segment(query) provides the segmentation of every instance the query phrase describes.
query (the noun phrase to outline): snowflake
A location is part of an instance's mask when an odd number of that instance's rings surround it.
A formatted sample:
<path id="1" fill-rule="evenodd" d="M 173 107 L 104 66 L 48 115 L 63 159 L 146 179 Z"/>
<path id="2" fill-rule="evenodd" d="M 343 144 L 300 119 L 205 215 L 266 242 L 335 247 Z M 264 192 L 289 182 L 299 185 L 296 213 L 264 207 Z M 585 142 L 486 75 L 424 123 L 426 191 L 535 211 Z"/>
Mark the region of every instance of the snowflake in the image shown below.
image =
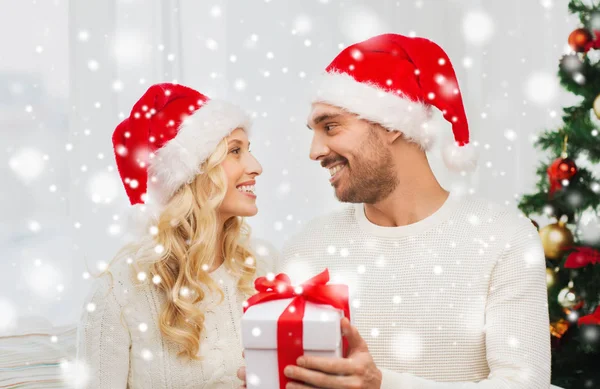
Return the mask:
<path id="1" fill-rule="evenodd" d="M 217 18 L 221 16 L 222 15 L 222 11 L 220 7 L 216 5 L 211 8 L 210 13 L 212 17 Z"/>
<path id="2" fill-rule="evenodd" d="M 207 48 L 212 51 L 216 51 L 217 50 L 219 45 L 218 44 L 214 39 L 208 38 L 205 43 Z"/>
<path id="3" fill-rule="evenodd" d="M 378 14 L 368 7 L 359 5 L 355 5 L 347 8 L 342 14 L 340 18 L 340 25 L 344 34 L 349 41 L 356 42 L 364 40 L 376 35 L 384 33 L 390 30 L 384 20 L 381 19 Z"/>
<path id="4" fill-rule="evenodd" d="M 508 343 L 510 347 L 514 348 L 518 348 L 520 346 L 520 342 L 517 338 L 513 337 L 511 337 L 508 339 Z"/>
<path id="5" fill-rule="evenodd" d="M 113 48 L 113 52 L 118 63 L 125 66 L 130 66 L 144 63 L 148 55 L 147 48 L 149 45 L 145 36 L 134 30 L 122 30 L 117 32 L 114 42 Z M 163 51 L 160 48 L 159 46 L 159 51 Z M 164 45 L 162 49 L 164 50 Z"/>
<path id="6" fill-rule="evenodd" d="M 471 11 L 463 18 L 463 33 L 467 42 L 477 45 L 481 45 L 486 43 L 492 36 L 494 32 L 494 23 L 488 14 L 482 11 Z"/>
<path id="7" fill-rule="evenodd" d="M 44 157 L 42 153 L 36 149 L 32 148 L 23 148 L 18 151 L 10 158 L 9 163 L 10 168 L 17 176 L 20 179 L 26 183 L 30 182 L 37 178 L 43 171 L 45 166 Z"/>
<path id="8" fill-rule="evenodd" d="M 245 90 L 246 86 L 246 84 L 245 80 L 241 79 L 236 79 L 234 82 L 234 87 L 237 91 L 241 91 Z"/>
<path id="9" fill-rule="evenodd" d="M 309 33 L 311 31 L 312 27 L 312 22 L 310 18 L 306 15 L 298 15 L 294 21 L 293 26 L 292 34 L 304 35 Z"/>
<path id="10" fill-rule="evenodd" d="M 10 330 L 16 326 L 17 313 L 14 305 L 8 300 L 4 298 L 0 298 L 0 334 L 4 333 Z"/>
<path id="11" fill-rule="evenodd" d="M 390 344 L 391 350 L 393 355 L 400 361 L 410 361 L 419 359 L 422 351 L 422 345 L 421 338 L 416 334 L 409 332 L 402 332 L 397 335 Z"/>
<path id="12" fill-rule="evenodd" d="M 153 359 L 153 355 L 151 351 L 147 349 L 142 349 L 141 352 L 141 356 L 144 360 L 149 361 L 150 361 Z"/>
<path id="13" fill-rule="evenodd" d="M 70 361 L 64 360 L 60 362 L 61 377 L 62 381 L 67 385 L 66 388 L 85 388 L 91 377 L 90 372 L 90 368 L 83 361 L 75 360 Z"/>
<path id="14" fill-rule="evenodd" d="M 250 374 L 249 373 L 247 382 L 249 386 L 250 387 L 254 387 L 258 388 L 260 384 L 260 380 L 257 374 Z"/>
<path id="15" fill-rule="evenodd" d="M 89 39 L 89 32 L 86 30 L 81 30 L 80 32 L 79 30 L 78 37 L 79 41 L 84 42 L 88 41 Z"/>
<path id="16" fill-rule="evenodd" d="M 506 129 L 504 132 L 504 135 L 507 140 L 511 141 L 511 142 L 516 140 L 517 138 L 517 134 L 514 130 L 510 129 Z"/>
<path id="17" fill-rule="evenodd" d="M 97 71 L 99 68 L 99 64 L 95 59 L 94 61 L 93 59 L 88 61 L 88 69 L 92 71 Z"/>
<path id="18" fill-rule="evenodd" d="M 548 104 L 555 99 L 558 94 L 558 82 L 555 76 L 546 72 L 538 72 L 531 75 L 527 81 L 525 87 L 525 93 L 529 100 L 538 105 L 544 105 Z"/>
<path id="19" fill-rule="evenodd" d="M 87 187 L 88 193 L 93 203 L 110 203 L 116 198 L 119 192 L 119 187 L 117 179 L 115 178 L 113 174 L 106 172 L 95 173 L 89 180 Z"/>

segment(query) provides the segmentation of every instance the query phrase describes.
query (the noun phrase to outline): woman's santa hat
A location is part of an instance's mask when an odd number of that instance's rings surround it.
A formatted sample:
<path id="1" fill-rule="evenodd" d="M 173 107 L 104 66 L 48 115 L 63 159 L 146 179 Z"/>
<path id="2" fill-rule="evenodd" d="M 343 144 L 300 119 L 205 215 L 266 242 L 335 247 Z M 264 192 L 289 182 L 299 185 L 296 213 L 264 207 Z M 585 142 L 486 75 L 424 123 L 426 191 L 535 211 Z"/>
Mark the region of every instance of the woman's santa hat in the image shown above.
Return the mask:
<path id="1" fill-rule="evenodd" d="M 197 91 L 185 86 L 170 83 L 152 85 L 134 106 L 129 117 L 123 120 L 115 129 L 112 139 L 118 170 L 131 204 L 151 204 L 155 210 L 164 206 L 179 188 L 190 182 L 201 172 L 200 167 L 215 149 L 219 142 L 237 128 L 241 128 L 248 132 L 250 125 L 250 118 L 240 108 L 224 101 L 212 100 Z"/>
<path id="2" fill-rule="evenodd" d="M 431 106 L 435 106 L 443 113 L 443 117 L 451 123 L 455 141 L 443 149 L 443 159 L 448 168 L 457 171 L 473 170 L 476 166 L 476 154 L 469 142 L 469 133 L 468 124 L 455 72 L 447 55 L 436 43 L 423 38 L 413 38 L 395 34 L 383 34 L 345 48 L 331 63 L 317 85 L 318 91 L 311 101 L 315 103 L 322 102 L 342 108 L 356 114 L 363 119 L 377 123 L 389 130 L 402 132 L 406 138 L 420 145 L 424 150 L 428 150 L 434 142 L 436 134 L 427 122 L 431 116 Z"/>

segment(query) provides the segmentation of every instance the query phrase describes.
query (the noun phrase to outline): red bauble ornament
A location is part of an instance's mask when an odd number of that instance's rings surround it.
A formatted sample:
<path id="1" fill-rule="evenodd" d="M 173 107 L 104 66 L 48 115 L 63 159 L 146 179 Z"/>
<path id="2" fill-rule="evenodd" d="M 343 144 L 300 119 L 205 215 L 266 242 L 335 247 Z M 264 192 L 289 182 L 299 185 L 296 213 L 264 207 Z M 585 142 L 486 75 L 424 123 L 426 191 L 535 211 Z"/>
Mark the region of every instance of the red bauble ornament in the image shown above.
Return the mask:
<path id="1" fill-rule="evenodd" d="M 577 172 L 577 168 L 574 161 L 569 158 L 561 158 L 563 157 L 557 159 L 548 167 L 547 172 L 549 178 L 550 186 L 550 195 L 552 196 L 556 190 L 560 190 L 563 186 L 562 181 L 565 180 L 570 181 L 574 177 Z"/>
<path id="2" fill-rule="evenodd" d="M 588 30 L 583 28 L 580 28 L 575 30 L 570 34 L 568 39 L 568 43 L 573 50 L 577 52 L 585 52 L 589 49 L 589 45 L 593 39 L 592 34 Z"/>

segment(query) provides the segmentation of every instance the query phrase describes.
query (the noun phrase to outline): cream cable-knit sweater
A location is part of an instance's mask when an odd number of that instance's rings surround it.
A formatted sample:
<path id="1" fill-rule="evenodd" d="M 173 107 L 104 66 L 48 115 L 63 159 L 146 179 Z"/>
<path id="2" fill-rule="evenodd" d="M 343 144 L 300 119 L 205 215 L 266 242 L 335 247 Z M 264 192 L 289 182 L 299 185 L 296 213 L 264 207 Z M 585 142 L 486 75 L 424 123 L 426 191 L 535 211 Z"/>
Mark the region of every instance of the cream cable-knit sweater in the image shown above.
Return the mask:
<path id="1" fill-rule="evenodd" d="M 200 306 L 205 314 L 205 326 L 199 354 L 204 357 L 203 362 L 177 359 L 178 348 L 175 344 L 166 340 L 160 333 L 158 322 L 159 315 L 164 298 L 149 280 L 141 287 L 134 287 L 130 277 L 131 267 L 123 260 L 114 264 L 111 271 L 114 281 L 112 285 L 107 275 L 96 280 L 84 309 L 78 333 L 78 351 L 77 360 L 83 362 L 89 369 L 90 381 L 85 385 L 85 389 L 164 389 L 195 389 L 238 388 L 242 382 L 236 377 L 237 369 L 243 365 L 240 323 L 243 301 L 247 298 L 235 288 L 237 281 L 223 265 L 209 275 L 220 285 L 224 293 L 224 301 L 219 305 L 220 295 L 208 291 Z M 259 248 L 257 261 L 258 275 L 272 271 L 273 260 L 267 246 L 255 241 L 252 246 Z"/>
<path id="2" fill-rule="evenodd" d="M 329 267 L 333 282 L 343 282 L 349 284 L 352 302 L 352 321 L 368 344 L 376 365 L 383 370 L 383 389 L 547 389 L 550 384 L 550 343 L 544 254 L 536 229 L 528 219 L 481 199 L 452 195 L 434 214 L 416 223 L 398 227 L 384 227 L 373 224 L 366 218 L 362 204 L 351 205 L 342 210 L 311 221 L 302 232 L 288 242 L 282 252 L 282 268 L 296 283 Z"/>

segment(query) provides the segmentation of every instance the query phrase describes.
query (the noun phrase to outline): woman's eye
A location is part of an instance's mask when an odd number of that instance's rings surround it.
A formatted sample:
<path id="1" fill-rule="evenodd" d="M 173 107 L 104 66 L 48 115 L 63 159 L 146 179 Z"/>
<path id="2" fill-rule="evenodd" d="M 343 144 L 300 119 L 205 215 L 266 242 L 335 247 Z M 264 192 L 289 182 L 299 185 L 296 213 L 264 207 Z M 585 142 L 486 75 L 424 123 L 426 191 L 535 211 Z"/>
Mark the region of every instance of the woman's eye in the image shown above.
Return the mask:
<path id="1" fill-rule="evenodd" d="M 239 154 L 240 149 L 238 148 L 235 149 L 234 148 L 231 152 L 235 154 Z"/>

